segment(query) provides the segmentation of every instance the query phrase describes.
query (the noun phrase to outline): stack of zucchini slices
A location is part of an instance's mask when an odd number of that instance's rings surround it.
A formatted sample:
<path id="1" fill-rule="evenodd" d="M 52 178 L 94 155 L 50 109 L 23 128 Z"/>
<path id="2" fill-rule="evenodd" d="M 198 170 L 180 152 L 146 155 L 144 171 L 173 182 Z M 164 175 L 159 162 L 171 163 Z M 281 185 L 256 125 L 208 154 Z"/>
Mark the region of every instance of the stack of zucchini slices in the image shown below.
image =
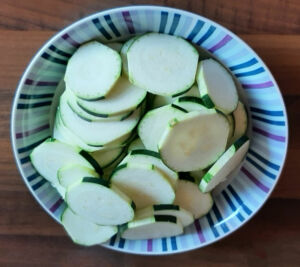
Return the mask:
<path id="1" fill-rule="evenodd" d="M 94 40 L 81 46 L 69 60 L 64 77 L 64 91 L 60 97 L 54 123 L 53 136 L 35 148 L 31 154 L 31 162 L 39 173 L 53 185 L 65 200 L 67 207 L 63 213 L 61 219 L 63 226 L 74 242 L 88 246 L 103 243 L 118 232 L 125 239 L 142 239 L 166 237 L 182 234 L 185 227 L 209 212 L 213 204 L 213 199 L 210 192 L 228 176 L 241 162 L 249 147 L 249 140 L 245 135 L 247 128 L 247 115 L 245 107 L 239 99 L 235 83 L 229 71 L 213 58 L 199 59 L 199 53 L 193 45 L 179 37 L 155 33 L 148 33 L 131 39 L 123 44 L 118 43 L 102 44 Z"/>

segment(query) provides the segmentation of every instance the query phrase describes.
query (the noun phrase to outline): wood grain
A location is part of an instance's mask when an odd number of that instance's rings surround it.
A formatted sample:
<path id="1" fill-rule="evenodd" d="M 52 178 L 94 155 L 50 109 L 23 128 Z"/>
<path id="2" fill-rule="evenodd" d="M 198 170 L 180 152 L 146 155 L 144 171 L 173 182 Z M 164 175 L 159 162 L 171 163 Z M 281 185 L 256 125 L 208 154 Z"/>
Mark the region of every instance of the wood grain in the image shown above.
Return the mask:
<path id="1" fill-rule="evenodd" d="M 94 0 L 28 0 L 24 1 L 14 0 L 0 0 L 0 151 L 0 215 L 0 266 L 151 266 L 292 266 L 300 266 L 300 217 L 298 213 L 300 202 L 299 158 L 300 152 L 300 74 L 300 0 L 241 0 L 205 0 L 201 1 L 193 0 L 182 1 L 178 0 L 135 1 L 117 0 L 104 1 Z M 223 240 L 206 248 L 178 255 L 159 257 L 147 257 L 122 254 L 99 247 L 83 248 L 72 244 L 61 227 L 45 212 L 33 198 L 24 184 L 16 168 L 9 140 L 10 110 L 15 88 L 26 66 L 39 47 L 58 30 L 78 19 L 102 9 L 125 5 L 145 3 L 183 8 L 215 20 L 235 32 L 251 46 L 266 63 L 274 75 L 282 91 L 287 108 L 289 118 L 290 134 L 289 150 L 285 168 L 278 185 L 273 193 L 272 197 L 262 209 L 249 223 L 234 234 Z"/>

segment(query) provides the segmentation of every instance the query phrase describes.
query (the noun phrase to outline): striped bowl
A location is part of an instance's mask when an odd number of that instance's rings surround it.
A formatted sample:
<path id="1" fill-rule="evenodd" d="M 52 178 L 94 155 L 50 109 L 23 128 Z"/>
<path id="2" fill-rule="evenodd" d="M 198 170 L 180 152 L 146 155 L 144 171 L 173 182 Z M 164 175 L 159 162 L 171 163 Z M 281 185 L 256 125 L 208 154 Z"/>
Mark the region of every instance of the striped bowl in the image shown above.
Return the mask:
<path id="1" fill-rule="evenodd" d="M 103 42 L 116 41 L 121 41 L 140 33 L 147 32 L 158 32 L 181 36 L 194 43 L 206 49 L 232 71 L 241 86 L 241 91 L 249 111 L 251 144 L 249 151 L 239 171 L 235 173 L 233 180 L 214 193 L 215 204 L 210 212 L 204 217 L 196 221 L 186 229 L 184 235 L 167 238 L 132 241 L 115 236 L 106 243 L 105 247 L 124 252 L 140 254 L 167 254 L 181 252 L 202 247 L 217 241 L 233 232 L 244 224 L 260 209 L 271 193 L 277 183 L 285 161 L 288 139 L 288 126 L 285 106 L 278 86 L 267 67 L 252 49 L 233 33 L 213 21 L 192 13 L 176 9 L 156 6 L 128 6 L 102 11 L 78 21 L 56 34 L 39 50 L 30 63 L 22 77 L 16 91 L 12 109 L 11 125 L 12 145 L 17 164 L 24 181 L 35 198 L 52 217 L 59 222 L 60 215 L 66 205 L 58 194 L 43 177 L 38 174 L 30 163 L 29 155 L 34 147 L 51 135 L 51 127 L 49 122 L 55 90 L 64 73 L 68 59 L 80 44 L 93 39 L 97 39 Z"/>

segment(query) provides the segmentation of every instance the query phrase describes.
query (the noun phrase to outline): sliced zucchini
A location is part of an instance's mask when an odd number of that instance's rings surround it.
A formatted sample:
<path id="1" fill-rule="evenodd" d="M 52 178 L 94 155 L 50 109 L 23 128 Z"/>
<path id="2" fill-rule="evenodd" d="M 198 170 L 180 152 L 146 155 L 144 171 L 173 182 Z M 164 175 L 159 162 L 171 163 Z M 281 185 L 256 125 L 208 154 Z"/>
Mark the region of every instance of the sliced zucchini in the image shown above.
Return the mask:
<path id="1" fill-rule="evenodd" d="M 129 82 L 127 78 L 121 76 L 118 81 L 109 94 L 106 98 L 96 101 L 90 101 L 79 99 L 77 101 L 78 105 L 85 111 L 90 114 L 95 116 L 107 118 L 108 117 L 126 113 L 131 111 L 135 109 L 142 103 L 146 96 L 146 91 L 142 89 L 137 87 Z"/>
<path id="2" fill-rule="evenodd" d="M 203 177 L 199 186 L 202 192 L 208 192 L 214 189 L 220 182 L 224 181 L 229 174 L 240 164 L 248 150 L 249 146 L 249 138 L 245 136 L 241 136 L 235 143 L 229 147 L 226 151 L 213 165 L 207 172 Z"/>
<path id="3" fill-rule="evenodd" d="M 246 109 L 244 105 L 241 101 L 239 101 L 236 109 L 233 113 L 233 118 L 235 125 L 233 137 L 231 141 L 232 144 L 242 136 L 246 134 L 248 124 L 248 120 L 247 113 Z"/>
<path id="4" fill-rule="evenodd" d="M 60 185 L 64 187 L 65 188 L 67 188 L 72 185 L 79 182 L 85 177 L 99 177 L 99 175 L 94 169 L 90 168 L 81 165 L 70 163 L 72 164 L 67 164 L 62 166 L 58 171 L 57 174 Z"/>
<path id="5" fill-rule="evenodd" d="M 129 49 L 132 44 L 137 38 L 138 37 L 133 37 L 124 43 L 121 49 L 120 56 L 121 54 L 122 62 L 122 71 L 128 78 L 128 66 L 127 53 Z"/>
<path id="6" fill-rule="evenodd" d="M 119 53 L 120 53 L 123 46 L 123 44 L 118 42 L 111 42 L 113 43 L 108 43 L 105 45 L 112 49 Z"/>
<path id="7" fill-rule="evenodd" d="M 74 92 L 75 95 L 83 99 L 94 100 L 104 98 L 110 91 L 119 78 L 121 73 L 121 57 L 117 52 L 107 46 L 96 41 L 92 41 L 81 46 L 71 57 L 68 62 L 64 79 L 66 83 L 66 87 Z"/>
<path id="8" fill-rule="evenodd" d="M 151 217 L 154 215 L 169 215 L 174 216 L 181 222 L 183 227 L 185 227 L 193 223 L 194 219 L 192 213 L 184 209 L 177 205 L 169 204 L 159 204 L 151 206 L 150 206 L 143 209 L 137 210 L 135 214 L 135 220 L 144 218 Z"/>
<path id="9" fill-rule="evenodd" d="M 124 149 L 123 147 L 116 147 L 118 148 L 100 150 L 95 152 L 91 153 L 91 155 L 97 162 L 101 167 L 103 169 L 108 167 L 114 163 L 121 155 Z"/>
<path id="10" fill-rule="evenodd" d="M 113 172 L 117 167 L 122 162 L 126 156 L 127 155 L 125 149 L 122 154 L 109 166 L 107 168 L 103 169 L 103 173 L 102 177 L 108 181 L 111 176 Z"/>
<path id="11" fill-rule="evenodd" d="M 129 74 L 129 78 L 131 82 L 139 87 L 143 88 L 149 92 L 154 94 L 171 96 L 185 91 L 194 84 L 198 61 L 198 52 L 192 45 L 185 40 L 177 36 L 173 36 L 165 34 L 155 33 L 149 33 L 143 35 L 135 40 L 131 45 L 127 53 Z"/>
<path id="12" fill-rule="evenodd" d="M 125 223 L 133 219 L 134 215 L 132 200 L 125 196 L 124 194 L 120 195 L 118 191 L 107 187 L 107 181 L 101 178 L 94 178 L 86 177 L 79 183 L 77 183 L 68 188 L 65 199 L 69 207 L 77 214 L 96 224 L 105 225 L 117 225 Z"/>
<path id="13" fill-rule="evenodd" d="M 74 213 L 70 208 L 66 208 L 61 217 L 61 221 L 64 228 L 73 241 L 79 245 L 90 246 L 98 244 L 105 242 L 110 238 L 117 233 L 117 226 L 103 226 L 93 223 L 82 217 Z"/>
<path id="14" fill-rule="evenodd" d="M 62 94 L 60 101 L 60 112 L 63 123 L 68 128 L 76 135 L 85 143 L 92 146 L 109 146 L 109 144 L 113 142 L 117 142 L 125 136 L 131 133 L 131 132 L 137 124 L 139 120 L 141 109 L 137 109 L 131 116 L 126 119 L 122 121 L 97 121 L 89 122 L 82 119 L 74 113 L 68 104 L 67 99 L 65 94 Z"/>
<path id="15" fill-rule="evenodd" d="M 189 112 L 194 111 L 199 111 L 208 109 L 204 106 L 202 101 L 201 98 L 192 96 L 184 96 L 177 98 L 177 100 L 173 103 L 176 105 L 188 111 Z"/>
<path id="16" fill-rule="evenodd" d="M 193 85 L 190 89 L 183 93 L 179 95 L 175 96 L 172 97 L 175 99 L 177 99 L 181 97 L 187 97 L 189 96 L 194 97 L 198 97 L 199 99 L 200 95 L 199 90 L 197 86 L 198 85 Z"/>
<path id="17" fill-rule="evenodd" d="M 201 170 L 195 170 L 197 171 L 192 171 L 188 173 L 194 178 L 195 182 L 195 183 L 199 185 L 200 182 L 205 173 L 205 171 Z"/>
<path id="18" fill-rule="evenodd" d="M 176 106 L 172 105 L 167 105 L 147 112 L 140 122 L 138 128 L 138 134 L 143 143 L 148 150 L 158 151 L 158 144 L 160 139 L 163 134 L 164 130 L 167 128 L 168 124 L 172 119 L 179 118 L 183 117 L 187 112 Z"/>
<path id="19" fill-rule="evenodd" d="M 130 151 L 138 149 L 145 149 L 145 147 L 140 138 L 137 138 L 131 142 L 128 148 L 128 151 Z"/>
<path id="20" fill-rule="evenodd" d="M 152 164 L 163 172 L 170 183 L 175 190 L 177 182 L 178 176 L 178 174 L 170 169 L 161 161 L 160 154 L 154 151 L 152 151 L 144 149 L 136 149 L 129 152 L 128 156 L 126 156 L 122 162 L 122 164 L 124 163 L 131 162 L 137 164 Z"/>
<path id="21" fill-rule="evenodd" d="M 59 107 L 58 107 L 56 115 L 54 128 L 53 131 L 53 138 L 54 138 L 64 143 L 77 147 L 78 149 L 82 149 L 89 152 L 93 152 L 98 150 L 101 148 L 97 147 L 90 146 L 85 143 L 77 136 L 63 124 L 60 113 L 60 111 Z"/>
<path id="22" fill-rule="evenodd" d="M 132 111 L 121 113 L 117 115 L 109 116 L 97 115 L 99 114 L 94 113 L 92 114 L 87 112 L 77 104 L 78 99 L 73 93 L 72 91 L 68 90 L 67 89 L 65 93 L 67 96 L 67 101 L 69 105 L 73 112 L 77 114 L 79 117 L 83 119 L 91 122 L 94 121 L 103 121 L 118 120 L 120 121 L 128 117 L 132 112 Z"/>
<path id="23" fill-rule="evenodd" d="M 159 169 L 152 164 L 145 164 L 129 162 L 118 166 L 113 173 L 110 180 L 112 184 L 116 186 L 133 200 L 137 208 L 141 208 L 155 204 L 171 204 L 174 200 L 175 195 L 174 191 L 165 174 Z"/>
<path id="24" fill-rule="evenodd" d="M 31 162 L 36 170 L 56 188 L 64 198 L 65 189 L 60 185 L 57 175 L 58 170 L 64 165 L 71 163 L 78 164 L 89 168 L 93 168 L 91 164 L 84 158 L 80 154 L 78 148 L 60 142 L 51 138 L 50 138 L 45 141 L 33 149 L 30 155 Z"/>
<path id="25" fill-rule="evenodd" d="M 166 237 L 174 236 L 179 235 L 183 233 L 183 228 L 179 220 L 175 216 L 165 215 L 155 215 L 150 217 L 138 220 L 135 220 L 119 227 L 119 231 L 121 232 L 121 236 L 126 239 L 134 240 L 143 239 L 150 239 Z"/>
<path id="26" fill-rule="evenodd" d="M 174 100 L 171 96 L 167 96 L 155 95 L 152 106 L 152 108 L 157 108 L 167 105 L 172 104 Z"/>
<path id="27" fill-rule="evenodd" d="M 210 193 L 202 193 L 199 189 L 199 188 L 195 183 L 185 180 L 179 180 L 178 182 L 174 204 L 179 206 L 192 213 L 195 219 L 197 219 L 203 216 L 209 212 L 212 207 L 213 203 L 213 199 Z"/>
<path id="28" fill-rule="evenodd" d="M 229 130 L 229 124 L 225 117 L 214 110 L 210 109 L 199 111 L 194 111 L 186 114 L 180 118 L 176 118 L 171 122 L 169 124 L 159 142 L 159 151 L 163 161 L 168 167 L 175 171 L 187 172 L 206 168 L 211 164 L 216 161 L 221 154 L 225 151 Z"/>
<path id="29" fill-rule="evenodd" d="M 238 95 L 236 87 L 233 79 L 230 73 L 219 63 L 213 59 L 207 59 L 200 62 L 196 77 L 201 97 L 203 101 L 208 108 L 214 107 L 219 110 L 225 114 L 228 114 L 232 112 L 236 109 L 238 102 Z"/>

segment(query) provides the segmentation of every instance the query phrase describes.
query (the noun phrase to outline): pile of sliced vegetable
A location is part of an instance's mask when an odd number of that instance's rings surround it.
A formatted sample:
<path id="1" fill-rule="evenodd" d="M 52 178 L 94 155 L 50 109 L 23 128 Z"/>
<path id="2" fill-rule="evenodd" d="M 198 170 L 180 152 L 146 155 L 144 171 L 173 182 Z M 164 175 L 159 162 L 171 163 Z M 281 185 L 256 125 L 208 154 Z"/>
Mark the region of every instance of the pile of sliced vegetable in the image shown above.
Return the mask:
<path id="1" fill-rule="evenodd" d="M 106 45 L 94 41 L 81 45 L 69 60 L 64 77 L 65 89 L 61 96 L 57 110 L 52 138 L 47 140 L 35 148 L 31 154 L 31 161 L 38 172 L 54 186 L 65 200 L 67 207 L 61 218 L 62 224 L 74 242 L 83 245 L 95 245 L 106 241 L 118 232 L 123 238 L 134 239 L 143 239 L 165 237 L 182 234 L 185 227 L 209 212 L 213 204 L 213 199 L 210 192 L 228 176 L 240 164 L 249 147 L 249 139 L 245 136 L 247 128 L 247 115 L 245 107 L 239 99 L 235 83 L 229 71 L 213 58 L 201 60 L 195 47 L 185 40 L 179 37 L 155 33 L 148 33 L 131 39 L 123 44 L 113 43 Z"/>

